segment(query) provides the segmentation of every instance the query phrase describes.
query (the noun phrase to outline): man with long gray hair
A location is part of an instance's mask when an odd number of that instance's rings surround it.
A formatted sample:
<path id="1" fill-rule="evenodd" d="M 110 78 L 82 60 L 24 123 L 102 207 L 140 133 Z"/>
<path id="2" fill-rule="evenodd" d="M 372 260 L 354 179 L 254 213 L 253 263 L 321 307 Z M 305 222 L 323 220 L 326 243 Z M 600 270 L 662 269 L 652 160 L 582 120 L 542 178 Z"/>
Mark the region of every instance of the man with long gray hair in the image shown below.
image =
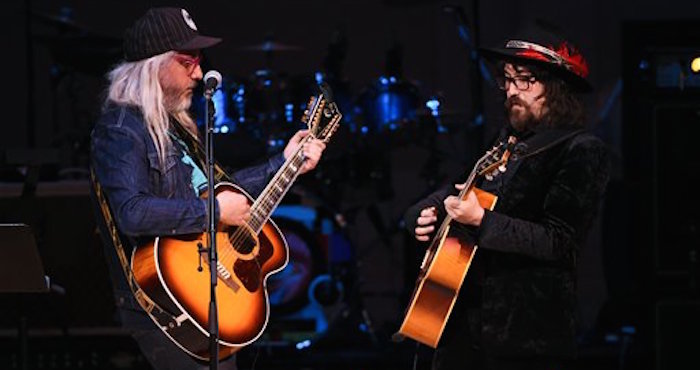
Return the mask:
<path id="1" fill-rule="evenodd" d="M 194 89 L 203 77 L 200 65 L 201 50 L 218 44 L 222 39 L 201 35 L 188 11 L 180 8 L 151 8 L 128 29 L 124 36 L 124 61 L 108 72 L 109 85 L 101 116 L 93 130 L 91 147 L 94 193 L 102 209 L 108 208 L 110 212 L 102 213 L 101 233 L 106 245 L 124 246 L 106 249 L 120 320 L 132 333 L 144 355 L 155 369 L 184 369 L 207 368 L 206 361 L 188 355 L 169 339 L 144 311 L 142 302 L 125 276 L 130 276 L 124 257 L 130 249 L 156 237 L 205 233 L 209 221 L 207 202 L 200 194 L 207 190 L 206 162 L 199 142 L 196 124 L 189 112 Z M 266 163 L 238 171 L 229 178 L 253 197 L 258 195 L 287 158 L 301 148 L 305 159 L 299 173 L 304 173 L 315 168 L 325 147 L 324 143 L 316 139 L 305 141 L 308 131 L 302 129 L 292 137 L 282 153 L 268 159 Z M 216 194 L 215 220 L 217 224 L 242 226 L 251 218 L 247 196 L 237 192 L 223 191 Z M 235 369 L 235 355 L 221 361 L 220 369 Z M 215 178 L 229 177 L 217 171 Z"/>

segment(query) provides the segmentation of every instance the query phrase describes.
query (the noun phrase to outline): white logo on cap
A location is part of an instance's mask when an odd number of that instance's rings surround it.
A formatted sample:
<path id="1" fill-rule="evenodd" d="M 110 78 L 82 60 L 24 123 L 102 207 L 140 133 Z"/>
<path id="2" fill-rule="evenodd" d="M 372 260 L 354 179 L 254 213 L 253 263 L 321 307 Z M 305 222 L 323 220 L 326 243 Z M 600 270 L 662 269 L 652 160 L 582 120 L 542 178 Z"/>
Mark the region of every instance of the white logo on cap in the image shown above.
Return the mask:
<path id="1" fill-rule="evenodd" d="M 181 9 L 181 11 L 183 18 L 185 22 L 189 27 L 195 31 L 197 31 L 197 28 L 192 18 L 189 14 L 185 9 Z"/>

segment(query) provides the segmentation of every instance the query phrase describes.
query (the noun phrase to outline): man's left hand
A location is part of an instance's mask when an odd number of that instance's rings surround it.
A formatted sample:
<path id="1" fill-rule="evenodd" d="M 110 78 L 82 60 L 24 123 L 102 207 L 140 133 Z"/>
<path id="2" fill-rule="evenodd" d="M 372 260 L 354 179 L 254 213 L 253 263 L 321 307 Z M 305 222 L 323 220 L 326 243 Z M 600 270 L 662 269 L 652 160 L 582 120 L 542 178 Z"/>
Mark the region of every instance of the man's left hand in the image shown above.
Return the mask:
<path id="1" fill-rule="evenodd" d="M 446 211 L 452 219 L 463 224 L 476 226 L 480 226 L 482 220 L 485 212 L 483 207 L 481 207 L 475 194 L 473 191 L 469 191 L 465 200 L 461 200 L 458 196 L 448 196 L 444 201 Z M 464 184 L 456 184 L 455 186 L 458 190 L 462 190 L 464 188 Z"/>
<path id="2" fill-rule="evenodd" d="M 309 130 L 300 130 L 290 139 L 283 153 L 285 159 L 287 159 L 294 154 L 301 145 L 303 145 L 301 152 L 303 153 L 305 160 L 300 170 L 300 174 L 308 172 L 316 167 L 327 144 L 316 138 L 302 144 L 305 137 L 309 135 Z"/>

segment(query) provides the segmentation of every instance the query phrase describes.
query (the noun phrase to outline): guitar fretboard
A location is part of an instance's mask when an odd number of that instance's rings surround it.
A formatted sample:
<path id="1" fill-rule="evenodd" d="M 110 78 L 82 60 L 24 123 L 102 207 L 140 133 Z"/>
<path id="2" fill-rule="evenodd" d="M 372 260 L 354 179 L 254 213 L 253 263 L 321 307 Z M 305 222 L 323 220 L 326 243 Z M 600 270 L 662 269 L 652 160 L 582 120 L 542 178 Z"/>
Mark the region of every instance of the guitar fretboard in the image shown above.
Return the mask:
<path id="1" fill-rule="evenodd" d="M 300 145 L 298 150 L 294 154 L 288 158 L 251 207 L 251 218 L 248 224 L 256 234 L 260 232 L 262 227 L 271 216 L 272 213 L 298 176 L 305 158 L 302 152 L 302 145 Z M 310 134 L 305 141 L 312 139 Z"/>
<path id="2" fill-rule="evenodd" d="M 478 160 L 464 184 L 465 186 L 459 193 L 458 198 L 465 199 L 468 192 L 472 190 L 476 179 L 479 175 L 483 175 L 485 172 L 489 172 L 489 168 L 494 166 L 500 164 L 503 159 L 507 160 L 509 154 L 505 154 L 505 156 L 501 159 L 502 151 L 506 148 L 506 144 L 515 144 L 515 138 L 511 136 L 508 140 L 508 142 L 502 142 L 488 152 Z M 431 248 L 437 247 L 441 242 L 442 237 L 447 231 L 452 220 L 451 216 L 447 215 L 438 229 L 436 235 L 431 242 Z"/>

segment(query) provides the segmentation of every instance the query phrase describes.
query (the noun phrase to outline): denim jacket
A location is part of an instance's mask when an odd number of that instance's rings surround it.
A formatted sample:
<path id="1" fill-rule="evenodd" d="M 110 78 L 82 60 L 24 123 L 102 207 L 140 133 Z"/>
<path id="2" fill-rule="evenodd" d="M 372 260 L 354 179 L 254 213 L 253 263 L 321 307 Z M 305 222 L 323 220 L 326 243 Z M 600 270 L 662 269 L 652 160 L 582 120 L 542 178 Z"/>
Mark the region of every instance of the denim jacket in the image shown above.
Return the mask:
<path id="1" fill-rule="evenodd" d="M 204 232 L 208 224 L 207 201 L 197 196 L 191 183 L 192 166 L 182 161 L 184 154 L 176 142 L 172 144 L 161 167 L 158 154 L 139 110 L 134 107 L 110 105 L 103 112 L 92 133 L 91 155 L 93 170 L 107 197 L 116 223 L 121 233 L 132 238 L 199 233 Z M 233 181 L 255 198 L 285 160 L 281 153 L 272 157 L 262 164 L 235 172 L 232 177 Z M 217 202 L 215 217 L 218 223 L 218 206 Z"/>

